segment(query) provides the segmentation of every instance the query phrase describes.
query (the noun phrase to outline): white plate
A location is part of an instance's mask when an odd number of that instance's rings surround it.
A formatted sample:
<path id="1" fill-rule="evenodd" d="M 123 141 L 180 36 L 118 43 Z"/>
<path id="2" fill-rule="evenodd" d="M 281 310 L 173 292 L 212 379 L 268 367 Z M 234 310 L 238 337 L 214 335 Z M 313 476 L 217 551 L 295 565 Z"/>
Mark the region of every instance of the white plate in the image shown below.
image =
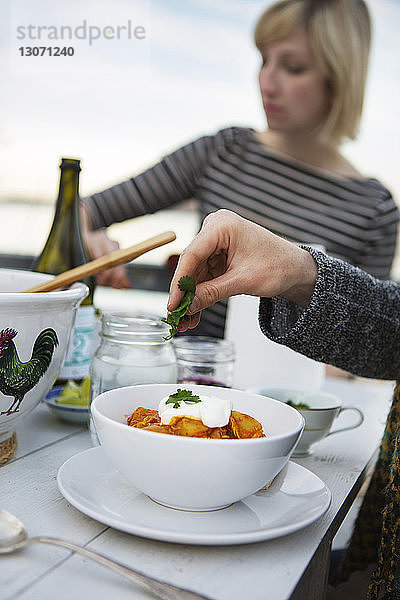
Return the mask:
<path id="1" fill-rule="evenodd" d="M 327 511 L 330 505 L 331 494 L 328 488 L 316 475 L 299 465 L 289 462 L 267 490 L 261 491 L 222 510 L 209 512 L 194 512 L 174 510 L 157 504 L 136 489 L 113 467 L 101 447 L 95 447 L 74 456 L 65 462 L 59 469 L 57 479 L 59 490 L 72 505 L 85 514 L 107 525 L 125 532 L 156 540 L 187 544 L 210 545 L 238 544 L 268 540 L 292 533 L 312 523 Z"/>

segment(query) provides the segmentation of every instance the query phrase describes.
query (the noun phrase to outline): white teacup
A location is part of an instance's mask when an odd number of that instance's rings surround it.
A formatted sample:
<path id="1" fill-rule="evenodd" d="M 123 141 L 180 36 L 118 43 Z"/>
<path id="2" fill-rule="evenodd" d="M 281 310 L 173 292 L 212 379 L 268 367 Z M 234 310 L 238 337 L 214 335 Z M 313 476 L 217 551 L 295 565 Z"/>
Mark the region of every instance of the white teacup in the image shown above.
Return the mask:
<path id="1" fill-rule="evenodd" d="M 305 420 L 305 427 L 301 437 L 292 455 L 297 457 L 310 455 L 312 451 L 310 448 L 311 445 L 328 436 L 344 431 L 353 429 L 361 425 L 364 419 L 363 413 L 358 408 L 349 406 L 343 407 L 340 398 L 332 394 L 322 391 L 298 389 L 294 388 L 273 386 L 274 387 L 265 387 L 251 390 L 262 395 L 287 403 L 291 403 L 303 416 Z M 330 431 L 333 422 L 337 416 L 347 410 L 351 410 L 358 413 L 358 418 L 355 424 Z M 300 406 L 304 404 L 308 406 Z"/>

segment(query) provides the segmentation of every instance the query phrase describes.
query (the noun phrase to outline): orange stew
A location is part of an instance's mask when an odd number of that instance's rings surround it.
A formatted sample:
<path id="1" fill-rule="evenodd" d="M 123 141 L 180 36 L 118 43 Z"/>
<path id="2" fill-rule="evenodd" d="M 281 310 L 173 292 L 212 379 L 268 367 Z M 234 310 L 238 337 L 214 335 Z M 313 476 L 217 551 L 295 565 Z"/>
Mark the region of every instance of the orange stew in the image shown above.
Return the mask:
<path id="1" fill-rule="evenodd" d="M 213 439 L 247 439 L 265 437 L 261 425 L 257 420 L 250 416 L 236 411 L 232 411 L 227 425 L 223 427 L 208 427 L 200 420 L 184 416 L 175 416 L 167 426 L 162 424 L 157 410 L 153 410 L 141 407 L 139 407 L 129 416 L 127 416 L 127 424 L 130 426 L 156 432 L 182 436 Z"/>

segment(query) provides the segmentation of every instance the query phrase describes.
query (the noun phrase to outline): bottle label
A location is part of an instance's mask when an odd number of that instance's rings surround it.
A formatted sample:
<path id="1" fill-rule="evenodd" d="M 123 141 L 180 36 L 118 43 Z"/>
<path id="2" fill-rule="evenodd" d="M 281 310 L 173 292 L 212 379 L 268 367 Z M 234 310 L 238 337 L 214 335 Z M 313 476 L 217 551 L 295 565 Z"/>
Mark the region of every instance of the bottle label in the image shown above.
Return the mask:
<path id="1" fill-rule="evenodd" d="M 59 374 L 58 378 L 63 380 L 70 379 L 83 379 L 88 376 L 91 362 L 96 320 L 94 306 L 85 306 L 79 308 L 77 311 L 75 326 L 70 342 L 64 364 Z"/>

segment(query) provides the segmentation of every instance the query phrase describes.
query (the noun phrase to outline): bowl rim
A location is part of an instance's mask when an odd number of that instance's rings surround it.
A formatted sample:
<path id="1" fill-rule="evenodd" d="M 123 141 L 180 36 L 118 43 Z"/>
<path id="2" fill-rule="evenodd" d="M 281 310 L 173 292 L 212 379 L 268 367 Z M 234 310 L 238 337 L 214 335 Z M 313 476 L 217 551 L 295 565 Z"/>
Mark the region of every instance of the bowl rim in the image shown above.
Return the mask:
<path id="1" fill-rule="evenodd" d="M 343 400 L 336 394 L 326 390 L 298 387 L 294 386 L 274 385 L 270 386 L 260 386 L 248 389 L 252 392 L 272 399 L 274 399 L 267 394 L 279 391 L 283 392 L 300 393 L 318 394 L 327 400 L 331 400 L 333 403 L 326 406 L 311 407 L 305 408 L 304 407 L 296 408 L 297 411 L 316 412 L 328 410 L 329 411 L 343 408 Z M 278 400 L 282 403 L 287 404 L 287 400 Z"/>
<path id="2" fill-rule="evenodd" d="M 23 291 L 7 292 L 0 292 L 0 302 L 4 302 L 8 300 L 16 301 L 14 300 L 19 297 L 19 303 L 32 303 L 32 299 L 42 299 L 46 297 L 47 301 L 51 299 L 54 300 L 61 298 L 67 300 L 80 298 L 83 292 L 88 293 L 88 288 L 84 282 L 75 282 L 72 285 L 65 289 L 61 289 L 48 292 L 40 292 L 24 293 Z M 54 278 L 54 275 L 41 273 L 24 269 L 14 269 L 0 268 L 0 275 L 5 274 L 13 274 L 17 275 L 21 274 L 35 274 L 40 275 L 43 279 L 43 281 L 48 281 Z"/>
<path id="3" fill-rule="evenodd" d="M 106 394 L 113 392 L 117 393 L 122 390 L 137 388 L 145 388 L 169 385 L 180 385 L 178 384 L 143 384 L 135 386 L 126 386 L 109 390 L 98 395 L 91 403 L 90 410 L 96 415 L 98 415 L 107 422 L 112 423 L 120 429 L 126 431 L 126 428 L 133 430 L 140 436 L 143 435 L 147 436 L 151 434 L 159 439 L 165 439 L 166 434 L 133 427 L 106 416 L 97 407 L 98 401 Z M 232 444 L 236 445 L 261 444 L 272 440 L 277 441 L 284 439 L 290 434 L 288 433 L 276 435 L 269 435 L 263 438 L 237 439 L 216 439 L 200 438 L 185 436 L 169 435 L 179 443 L 186 443 L 190 442 L 203 444 L 205 442 L 212 443 L 215 445 L 221 445 Z M 267 399 L 280 405 L 284 404 L 286 408 L 292 411 L 300 418 L 298 427 L 291 432 L 290 435 L 302 432 L 305 426 L 305 420 L 303 416 L 299 411 L 288 405 L 272 398 Z M 226 390 L 231 389 L 236 392 L 240 392 L 263 398 L 267 398 L 261 395 L 234 388 L 229 388 L 214 386 L 207 386 L 195 385 L 205 389 L 217 389 Z"/>
<path id="4" fill-rule="evenodd" d="M 299 411 L 300 412 L 302 411 L 307 412 L 317 412 L 330 411 L 339 409 L 343 408 L 343 404 L 338 405 L 322 407 L 307 407 L 309 408 L 301 407 L 295 409 Z M 284 404 L 288 404 L 285 401 Z"/>

